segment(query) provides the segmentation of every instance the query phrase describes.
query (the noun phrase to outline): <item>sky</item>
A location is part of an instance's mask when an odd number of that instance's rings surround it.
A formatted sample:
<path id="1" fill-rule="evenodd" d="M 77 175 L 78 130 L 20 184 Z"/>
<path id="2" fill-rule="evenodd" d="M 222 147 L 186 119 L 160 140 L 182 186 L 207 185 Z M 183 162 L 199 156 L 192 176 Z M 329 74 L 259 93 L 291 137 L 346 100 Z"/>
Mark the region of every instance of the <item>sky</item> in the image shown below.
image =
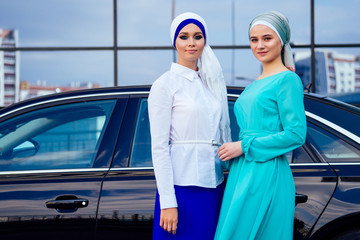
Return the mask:
<path id="1" fill-rule="evenodd" d="M 188 11 L 197 13 L 204 18 L 208 26 L 208 38 L 210 45 L 248 45 L 247 31 L 251 19 L 259 13 L 271 10 L 278 10 L 288 17 L 292 32 L 292 41 L 296 44 L 310 44 L 310 1 L 286 0 L 258 0 L 255 5 L 253 1 L 233 0 L 174 0 L 118 0 L 117 5 L 118 46 L 170 46 L 169 28 L 171 23 L 173 2 L 175 15 Z M 113 0 L 0 0 L 0 9 L 4 9 L 0 17 L 0 29 L 18 29 L 20 47 L 111 47 L 113 43 Z M 104 86 L 112 86 L 114 77 L 113 51 L 20 51 L 20 79 L 33 83 L 42 82 L 48 85 L 67 85 L 71 82 L 94 82 Z M 360 43 L 360 33 L 358 17 L 360 1 L 354 0 L 337 1 L 333 0 L 315 0 L 315 43 Z M 118 51 L 118 85 L 128 85 L 151 84 L 155 79 L 168 70 L 173 59 L 173 50 Z M 243 50 L 215 50 L 224 71 L 225 78 L 228 84 L 235 85 L 239 84 L 232 76 L 238 79 L 254 79 L 260 74 L 260 65 L 248 49 Z M 360 49 L 332 49 L 341 52 L 360 55 Z M 294 51 L 309 51 L 306 49 L 294 49 Z"/>

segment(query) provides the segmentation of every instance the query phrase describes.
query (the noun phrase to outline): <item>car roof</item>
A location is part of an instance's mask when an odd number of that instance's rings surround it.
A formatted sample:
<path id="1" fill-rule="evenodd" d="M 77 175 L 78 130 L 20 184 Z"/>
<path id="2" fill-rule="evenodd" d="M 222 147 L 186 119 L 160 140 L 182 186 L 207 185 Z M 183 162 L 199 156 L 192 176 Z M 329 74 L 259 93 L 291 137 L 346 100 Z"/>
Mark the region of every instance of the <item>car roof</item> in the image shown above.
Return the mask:
<path id="1" fill-rule="evenodd" d="M 149 92 L 151 86 L 121 86 L 117 87 L 94 88 L 77 90 L 51 94 L 40 96 L 18 102 L 11 105 L 5 107 L 0 110 L 0 116 L 6 113 L 20 108 L 25 107 L 30 105 L 39 104 L 43 102 L 55 101 L 60 99 L 73 98 L 79 98 L 88 96 L 105 95 L 114 95 L 123 93 L 127 93 L 131 94 L 144 92 L 145 93 Z"/>
<path id="2" fill-rule="evenodd" d="M 328 120 L 360 136 L 360 129 L 353 121 L 360 122 L 360 108 L 328 97 L 310 93 L 304 93 L 304 102 L 306 111 L 310 112 Z M 0 111 L 0 116 L 9 112 L 15 111 L 18 109 L 25 108 L 26 106 L 40 104 L 43 102 L 56 101 L 59 99 L 78 98 L 92 96 L 109 96 L 127 93 L 130 94 L 139 94 L 144 93 L 146 94 L 150 91 L 151 85 L 140 85 L 138 86 L 124 86 L 100 88 L 85 89 L 58 93 L 37 97 L 22 101 L 3 108 Z M 244 89 L 244 87 L 227 87 L 229 96 L 237 97 Z"/>

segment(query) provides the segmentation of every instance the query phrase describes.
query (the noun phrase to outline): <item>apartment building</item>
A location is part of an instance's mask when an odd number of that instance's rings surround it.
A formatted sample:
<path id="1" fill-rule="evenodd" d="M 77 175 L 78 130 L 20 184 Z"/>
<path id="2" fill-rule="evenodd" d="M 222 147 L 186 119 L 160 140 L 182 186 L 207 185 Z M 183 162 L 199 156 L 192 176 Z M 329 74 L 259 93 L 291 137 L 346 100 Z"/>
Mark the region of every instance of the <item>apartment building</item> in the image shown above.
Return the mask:
<path id="1" fill-rule="evenodd" d="M 315 51 L 315 68 L 316 92 L 325 95 L 332 95 L 346 93 L 360 92 L 360 57 L 355 55 L 339 53 L 332 51 Z M 295 57 L 296 71 L 306 86 L 310 81 L 310 52 L 296 52 Z"/>
<path id="2" fill-rule="evenodd" d="M 10 51 L 0 50 L 0 106 L 6 106 L 11 104 L 19 100 L 19 86 L 20 82 L 19 73 L 20 66 L 19 51 Z M 18 46 L 18 30 L 8 30 L 0 28 L 0 48 L 14 48 Z"/>

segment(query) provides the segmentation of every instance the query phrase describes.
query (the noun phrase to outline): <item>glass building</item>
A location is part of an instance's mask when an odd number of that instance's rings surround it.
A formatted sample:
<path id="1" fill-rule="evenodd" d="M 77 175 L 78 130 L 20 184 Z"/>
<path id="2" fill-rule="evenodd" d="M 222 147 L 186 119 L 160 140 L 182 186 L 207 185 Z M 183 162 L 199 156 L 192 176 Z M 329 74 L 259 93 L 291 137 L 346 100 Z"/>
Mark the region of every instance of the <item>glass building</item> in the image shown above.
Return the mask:
<path id="1" fill-rule="evenodd" d="M 0 16 L 0 27 L 3 33 L 8 31 L 12 37 L 3 38 L 0 32 L 0 77 L 0 106 L 7 105 L 17 101 L 38 95 L 83 88 L 134 85 L 149 85 L 170 68 L 171 61 L 176 61 L 176 53 L 170 43 L 169 29 L 172 20 L 176 15 L 188 11 L 197 13 L 204 18 L 208 26 L 208 39 L 222 66 L 227 85 L 243 86 L 252 82 L 261 73 L 261 65 L 252 54 L 249 47 L 248 32 L 249 23 L 256 14 L 271 10 L 281 11 L 289 19 L 292 32 L 291 43 L 296 61 L 297 72 L 301 77 L 305 86 L 311 84 L 310 91 L 335 97 L 347 94 L 360 99 L 360 71 L 359 67 L 360 45 L 360 34 L 358 17 L 359 1 L 350 0 L 340 1 L 312 0 L 304 1 L 290 0 L 286 1 L 276 0 L 271 1 L 259 0 L 255 5 L 252 1 L 234 0 L 217 1 L 213 0 L 92 0 L 31 0 L 1 0 L 0 8 L 4 10 Z"/>

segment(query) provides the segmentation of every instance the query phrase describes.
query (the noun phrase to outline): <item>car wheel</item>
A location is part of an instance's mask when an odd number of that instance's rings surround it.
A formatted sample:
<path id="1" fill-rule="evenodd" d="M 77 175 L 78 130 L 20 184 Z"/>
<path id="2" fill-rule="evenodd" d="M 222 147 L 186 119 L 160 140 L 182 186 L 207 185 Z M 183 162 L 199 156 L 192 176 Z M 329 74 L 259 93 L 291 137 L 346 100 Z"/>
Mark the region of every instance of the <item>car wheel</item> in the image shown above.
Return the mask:
<path id="1" fill-rule="evenodd" d="M 354 229 L 353 229 L 343 232 L 339 234 L 330 239 L 333 240 L 355 240 L 360 239 L 360 228 L 356 228 Z"/>

